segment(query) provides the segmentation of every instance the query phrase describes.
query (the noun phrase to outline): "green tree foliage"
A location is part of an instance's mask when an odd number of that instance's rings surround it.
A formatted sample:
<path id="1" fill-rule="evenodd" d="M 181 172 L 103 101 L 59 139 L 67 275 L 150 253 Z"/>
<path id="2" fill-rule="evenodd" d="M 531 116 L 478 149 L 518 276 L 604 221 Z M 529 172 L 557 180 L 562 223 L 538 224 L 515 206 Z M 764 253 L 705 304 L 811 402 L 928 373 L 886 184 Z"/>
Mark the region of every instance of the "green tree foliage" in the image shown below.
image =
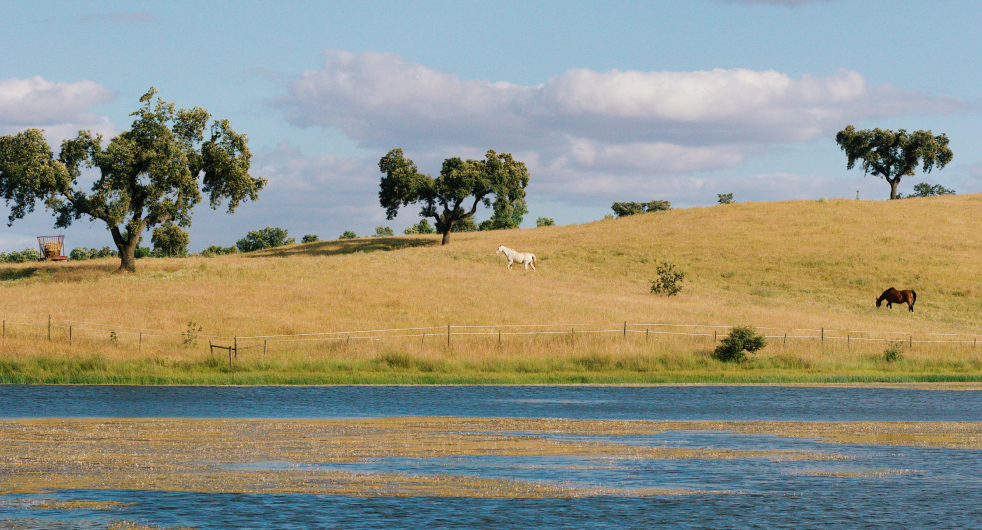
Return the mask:
<path id="1" fill-rule="evenodd" d="M 41 254 L 39 250 L 31 248 L 27 248 L 22 251 L 15 251 L 8 253 L 0 252 L 0 262 L 7 263 L 21 263 L 40 260 Z"/>
<path id="2" fill-rule="evenodd" d="M 873 174 L 885 179 L 891 186 L 890 199 L 898 199 L 897 188 L 902 177 L 915 174 L 918 165 L 922 165 L 922 171 L 928 173 L 936 166 L 942 170 L 952 159 L 953 155 L 948 146 L 949 141 L 945 134 L 933 136 L 931 131 L 918 131 L 908 134 L 903 128 L 895 131 L 879 129 L 857 131 L 850 125 L 836 135 L 836 141 L 848 158 L 847 169 L 852 169 L 857 161 L 861 160 L 864 174 Z"/>
<path id="3" fill-rule="evenodd" d="M 404 234 L 433 234 L 437 232 L 429 223 L 427 219 L 421 219 L 417 224 L 409 226 L 404 230 Z"/>
<path id="4" fill-rule="evenodd" d="M 188 233 L 172 222 L 167 222 L 158 227 L 153 230 L 151 240 L 153 247 L 153 255 L 163 257 L 173 257 L 186 256 L 188 252 L 188 246 L 190 238 Z"/>
<path id="5" fill-rule="evenodd" d="M 556 225 L 554 219 L 545 217 L 539 217 L 536 221 L 536 227 L 552 226 Z"/>
<path id="6" fill-rule="evenodd" d="M 523 219 L 524 215 L 528 213 L 527 203 L 523 197 L 514 201 L 495 201 L 493 205 L 493 214 L 491 218 L 481 223 L 478 227 L 479 230 L 491 230 L 519 228 Z"/>
<path id="7" fill-rule="evenodd" d="M 747 360 L 746 352 L 753 353 L 761 349 L 766 346 L 766 340 L 764 336 L 756 333 L 753 327 L 746 326 L 742 327 L 738 326 L 731 329 L 729 335 L 722 339 L 721 343 L 713 352 L 712 357 L 723 362 L 742 362 Z"/>
<path id="8" fill-rule="evenodd" d="M 658 211 L 666 211 L 670 209 L 670 201 L 657 200 L 646 203 L 630 202 L 613 202 L 612 209 L 617 216 L 620 217 Z"/>
<path id="9" fill-rule="evenodd" d="M 462 219 L 453 225 L 452 232 L 471 232 L 478 231 L 479 229 L 478 225 L 474 222 L 473 217 L 470 217 Z"/>
<path id="10" fill-rule="evenodd" d="M 901 198 L 911 198 L 928 197 L 946 195 L 952 195 L 956 194 L 955 190 L 945 188 L 941 185 L 931 185 L 924 182 L 914 185 L 914 193 L 907 196 L 897 196 Z"/>
<path id="11" fill-rule="evenodd" d="M 682 282 L 685 277 L 685 272 L 676 269 L 675 265 L 665 262 L 657 266 L 658 279 L 651 281 L 651 292 L 656 294 L 668 296 L 676 296 L 682 289 Z"/>
<path id="12" fill-rule="evenodd" d="M 307 243 L 311 243 L 319 241 L 318 236 L 316 235 L 311 234 L 307 235 L 304 235 L 301 240 L 301 242 L 305 244 Z"/>
<path id="13" fill-rule="evenodd" d="M 212 257 L 222 255 L 233 254 L 238 253 L 238 249 L 234 246 L 226 247 L 222 247 L 218 245 L 211 245 L 201 252 L 201 256 L 206 257 Z"/>
<path id="14" fill-rule="evenodd" d="M 524 198 L 529 179 L 529 174 L 524 163 L 514 160 L 512 155 L 489 150 L 484 160 L 463 160 L 457 157 L 445 159 L 439 176 L 435 178 L 419 173 L 414 162 L 404 157 L 401 147 L 393 150 L 379 160 L 380 171 L 386 175 L 381 179 L 379 196 L 381 206 L 385 207 L 389 221 L 396 216 L 400 207 L 418 203 L 422 204 L 421 217 L 434 219 L 436 232 L 443 234 L 442 244 L 449 244 L 449 235 L 458 223 L 469 219 L 473 225 L 473 216 L 479 206 L 492 207 L 492 196 L 495 203 L 502 202 L 513 204 L 516 200 Z M 464 202 L 473 199 L 469 209 Z"/>
<path id="15" fill-rule="evenodd" d="M 67 227 L 84 215 L 106 222 L 122 262 L 117 272 L 135 272 L 135 250 L 143 231 L 169 221 L 185 226 L 190 225 L 192 208 L 201 201 L 202 192 L 209 195 L 210 206 L 215 209 L 227 199 L 230 214 L 245 200 L 256 200 L 267 180 L 249 175 L 251 155 L 246 136 L 234 131 L 227 120 L 216 120 L 208 128 L 209 113 L 202 108 L 180 109 L 159 99 L 153 104 L 156 89 L 152 88 L 139 99 L 144 105 L 131 115 L 136 117 L 130 129 L 115 137 L 103 148 L 101 136 L 82 130 L 75 139 L 63 141 L 57 160 L 39 129 L 33 129 L 14 135 L 0 137 L 0 193 L 10 207 L 9 224 L 33 211 L 38 200 L 56 215 L 55 228 Z M 89 193 L 77 184 L 84 168 L 97 168 L 100 174 Z"/>
<path id="16" fill-rule="evenodd" d="M 338 239 L 355 239 L 358 237 L 354 232 L 349 230 L 350 231 L 345 231 L 340 235 Z"/>
<path id="17" fill-rule="evenodd" d="M 236 242 L 236 246 L 239 252 L 248 252 L 277 247 L 295 243 L 295 238 L 287 238 L 289 232 L 284 229 L 269 226 L 261 230 L 248 232 L 245 238 L 240 239 Z"/>
<path id="18" fill-rule="evenodd" d="M 729 204 L 733 203 L 733 193 L 727 193 L 723 194 L 718 194 L 718 204 Z"/>
<path id="19" fill-rule="evenodd" d="M 393 236 L 394 233 L 391 227 L 383 226 L 376 226 L 374 237 L 380 237 Z"/>
<path id="20" fill-rule="evenodd" d="M 74 248 L 69 255 L 70 260 L 82 261 L 91 259 L 110 258 L 118 258 L 118 252 L 107 246 L 105 246 L 100 249 L 79 247 Z"/>

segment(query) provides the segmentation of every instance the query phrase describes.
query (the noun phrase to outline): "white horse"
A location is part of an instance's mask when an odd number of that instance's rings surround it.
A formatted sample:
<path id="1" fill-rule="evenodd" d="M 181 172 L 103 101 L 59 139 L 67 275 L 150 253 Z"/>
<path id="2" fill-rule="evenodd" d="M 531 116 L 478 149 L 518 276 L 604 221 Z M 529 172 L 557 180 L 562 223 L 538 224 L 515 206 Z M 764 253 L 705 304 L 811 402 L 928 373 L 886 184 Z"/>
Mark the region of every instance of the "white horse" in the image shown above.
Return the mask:
<path id="1" fill-rule="evenodd" d="M 526 271 L 530 264 L 535 272 L 535 264 L 536 258 L 534 254 L 530 253 L 520 253 L 502 245 L 497 248 L 496 255 L 503 252 L 508 259 L 508 269 L 512 269 L 513 262 L 514 263 L 524 264 Z"/>

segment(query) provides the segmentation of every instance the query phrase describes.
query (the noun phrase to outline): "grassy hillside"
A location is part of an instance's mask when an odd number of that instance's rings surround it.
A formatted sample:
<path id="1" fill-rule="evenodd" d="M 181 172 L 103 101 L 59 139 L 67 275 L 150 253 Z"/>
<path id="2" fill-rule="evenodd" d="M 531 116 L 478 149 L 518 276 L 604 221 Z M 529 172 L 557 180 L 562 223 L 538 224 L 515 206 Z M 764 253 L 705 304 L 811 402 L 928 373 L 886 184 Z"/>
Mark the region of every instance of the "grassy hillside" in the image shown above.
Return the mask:
<path id="1" fill-rule="evenodd" d="M 244 255 L 209 258 L 140 260 L 137 275 L 116 276 L 116 261 L 6 265 L 0 268 L 0 317 L 12 322 L 0 347 L 9 379 L 16 373 L 85 372 L 75 366 L 38 367 L 36 356 L 72 361 L 97 355 L 104 363 L 136 363 L 120 372 L 143 371 L 173 381 L 184 370 L 217 370 L 220 363 L 208 356 L 206 334 L 224 337 L 432 327 L 430 340 L 416 336 L 346 343 L 305 340 L 273 343 L 264 365 L 258 349 L 248 350 L 235 374 L 218 375 L 214 381 L 443 381 L 620 380 L 824 380 L 830 376 L 889 380 L 907 377 L 975 379 L 982 375 L 982 360 L 971 345 L 916 343 L 899 363 L 883 363 L 884 342 L 775 340 L 749 364 L 736 368 L 710 360 L 711 339 L 661 335 L 646 342 L 643 334 L 506 336 L 499 348 L 496 336 L 461 336 L 447 349 L 445 326 L 557 325 L 549 329 L 620 329 L 626 320 L 636 332 L 651 324 L 754 325 L 772 336 L 801 335 L 800 329 L 827 329 L 830 336 L 851 331 L 850 337 L 894 337 L 910 341 L 950 338 L 972 341 L 982 330 L 982 238 L 974 228 L 982 210 L 980 194 L 894 201 L 835 200 L 737 204 L 675 210 L 569 226 L 454 234 L 449 245 L 439 246 L 439 236 L 409 236 L 311 243 Z M 661 298 L 649 292 L 659 262 L 670 262 L 687 273 L 681 295 Z M 499 244 L 538 255 L 538 271 L 506 270 L 504 258 L 493 253 Z M 903 306 L 875 308 L 874 299 L 888 287 L 917 290 L 918 298 L 913 314 Z M 197 347 L 185 348 L 179 335 L 146 336 L 140 348 L 136 329 L 183 332 L 191 322 L 201 329 Z M 82 323 L 113 324 L 117 342 L 108 342 L 106 330 Z M 51 343 L 46 340 L 48 314 L 56 320 Z M 67 340 L 67 321 L 74 321 L 72 346 Z M 710 334 L 713 328 L 690 328 Z"/>

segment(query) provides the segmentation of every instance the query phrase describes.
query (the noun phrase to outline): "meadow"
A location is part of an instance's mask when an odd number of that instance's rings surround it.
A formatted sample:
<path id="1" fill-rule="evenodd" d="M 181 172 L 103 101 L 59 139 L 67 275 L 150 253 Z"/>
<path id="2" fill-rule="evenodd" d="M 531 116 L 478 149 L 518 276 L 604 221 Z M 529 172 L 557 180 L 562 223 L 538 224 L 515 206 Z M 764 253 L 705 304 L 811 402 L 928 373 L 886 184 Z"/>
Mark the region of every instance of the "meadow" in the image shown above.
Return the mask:
<path id="1" fill-rule="evenodd" d="M 832 200 L 734 204 L 680 209 L 565 226 L 452 234 L 450 245 L 440 246 L 438 235 L 367 238 L 299 244 L 240 255 L 139 260 L 136 274 L 115 275 L 118 260 L 0 265 L 0 315 L 6 326 L 0 346 L 0 382 L 186 384 L 512 383 L 844 383 L 982 380 L 980 297 L 982 293 L 982 242 L 974 227 L 982 209 L 982 194 L 885 201 Z M 710 357 L 716 341 L 735 325 L 751 325 L 769 337 L 767 346 L 744 363 L 722 363 Z M 681 294 L 669 297 L 650 293 L 657 266 L 666 261 L 686 273 Z M 918 292 L 914 313 L 901 306 L 875 308 L 875 298 L 890 286 Z M 538 255 L 537 271 L 505 268 L 505 258 L 493 252 L 499 244 Z M 208 341 L 224 346 L 240 343 L 231 365 L 227 350 L 209 350 Z"/>

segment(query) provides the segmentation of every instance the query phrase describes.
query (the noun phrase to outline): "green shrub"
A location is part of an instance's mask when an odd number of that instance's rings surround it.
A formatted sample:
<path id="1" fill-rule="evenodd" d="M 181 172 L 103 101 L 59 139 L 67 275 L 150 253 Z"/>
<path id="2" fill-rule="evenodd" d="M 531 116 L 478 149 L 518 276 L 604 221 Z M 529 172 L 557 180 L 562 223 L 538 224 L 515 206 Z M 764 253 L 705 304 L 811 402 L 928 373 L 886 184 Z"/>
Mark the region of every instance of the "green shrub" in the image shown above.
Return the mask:
<path id="1" fill-rule="evenodd" d="M 223 247 L 216 245 L 211 245 L 201 252 L 201 257 L 212 257 L 220 255 L 230 254 L 234 254 L 238 252 L 238 248 L 234 246 L 228 247 Z"/>
<path id="2" fill-rule="evenodd" d="M 318 235 L 314 235 L 310 234 L 308 235 L 304 235 L 301 240 L 302 243 L 311 243 L 319 241 Z"/>
<path id="3" fill-rule="evenodd" d="M 539 217 L 536 222 L 536 227 L 552 226 L 556 225 L 554 219 L 545 217 Z"/>
<path id="4" fill-rule="evenodd" d="M 685 272 L 676 269 L 674 264 L 664 262 L 657 267 L 658 279 L 651 280 L 651 292 L 659 295 L 672 296 L 677 295 L 682 289 L 682 281 L 685 276 Z"/>
<path id="5" fill-rule="evenodd" d="M 415 234 L 433 234 L 437 231 L 429 224 L 427 219 L 422 219 L 416 225 L 412 225 L 408 227 L 404 230 L 404 234 L 410 235 Z"/>
<path id="6" fill-rule="evenodd" d="M 8 253 L 0 253 L 0 262 L 13 263 L 22 263 L 32 261 L 39 261 L 41 255 L 38 249 L 27 248 L 22 251 L 15 251 Z"/>
<path id="7" fill-rule="evenodd" d="M 451 232 L 470 232 L 477 231 L 478 227 L 475 222 L 472 216 L 458 221 L 453 225 Z"/>
<path id="8" fill-rule="evenodd" d="M 376 226 L 374 237 L 381 237 L 392 236 L 394 235 L 393 231 L 391 227 L 384 226 L 378 225 L 380 226 Z"/>
<path id="9" fill-rule="evenodd" d="M 261 230 L 248 232 L 245 238 L 241 239 L 236 242 L 236 246 L 239 252 L 248 252 L 277 247 L 289 244 L 296 243 L 294 238 L 287 239 L 288 231 L 280 228 L 267 227 Z"/>
<path id="10" fill-rule="evenodd" d="M 718 204 L 729 204 L 733 203 L 733 193 L 727 193 L 725 194 L 718 194 Z"/>
<path id="11" fill-rule="evenodd" d="M 349 231 L 345 231 L 337 238 L 340 239 L 355 239 L 358 237 L 353 231 L 347 230 Z"/>
<path id="12" fill-rule="evenodd" d="M 671 209 L 670 201 L 656 200 L 647 203 L 629 202 L 613 202 L 612 209 L 618 217 L 658 211 L 666 211 Z"/>
<path id="13" fill-rule="evenodd" d="M 188 233 L 172 222 L 167 222 L 153 229 L 152 234 L 151 241 L 153 245 L 153 252 L 155 256 L 164 257 L 177 257 L 187 255 L 190 238 Z"/>
<path id="14" fill-rule="evenodd" d="M 732 328 L 728 336 L 722 339 L 721 343 L 713 352 L 712 357 L 723 362 L 742 362 L 747 360 L 745 352 L 753 353 L 761 349 L 766 346 L 766 340 L 764 336 L 756 334 L 754 328 L 749 326 L 739 326 Z"/>
<path id="15" fill-rule="evenodd" d="M 78 261 L 82 261 L 87 260 L 91 258 L 91 251 L 83 247 L 76 247 L 70 252 L 69 257 L 70 260 Z"/>
<path id="16" fill-rule="evenodd" d="M 914 193 L 907 196 L 898 196 L 898 198 L 907 198 L 926 197 L 955 194 L 956 192 L 952 189 L 948 189 L 939 184 L 933 186 L 924 182 L 914 185 Z"/>
<path id="17" fill-rule="evenodd" d="M 884 352 L 884 360 L 890 363 L 898 361 L 902 359 L 902 347 L 901 343 L 897 342 L 892 342 Z"/>

